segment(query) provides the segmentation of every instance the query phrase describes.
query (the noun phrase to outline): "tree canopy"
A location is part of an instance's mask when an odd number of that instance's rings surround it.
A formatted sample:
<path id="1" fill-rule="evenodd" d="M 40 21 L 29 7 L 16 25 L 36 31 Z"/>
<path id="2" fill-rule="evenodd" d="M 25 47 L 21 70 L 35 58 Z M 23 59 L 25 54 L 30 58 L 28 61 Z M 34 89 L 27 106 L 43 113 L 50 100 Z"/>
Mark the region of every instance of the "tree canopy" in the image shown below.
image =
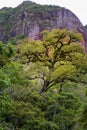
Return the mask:
<path id="1" fill-rule="evenodd" d="M 86 95 L 87 87 L 87 56 L 85 53 L 84 48 L 79 45 L 82 37 L 80 34 L 71 32 L 65 29 L 61 30 L 56 28 L 55 30 L 42 32 L 43 38 L 44 39 L 35 41 L 30 39 L 19 36 L 17 38 L 13 38 L 10 42 L 14 43 L 16 45 L 7 44 L 7 45 L 0 43 L 0 130 L 40 130 L 86 130 L 87 126 L 87 121 L 86 117 L 87 113 Z"/>
<path id="2" fill-rule="evenodd" d="M 67 30 L 63 29 L 62 30 L 58 29 L 55 29 L 51 31 L 43 31 L 42 33 L 43 37 L 42 41 L 38 41 L 30 40 L 27 39 L 23 41 L 18 44 L 16 52 L 17 52 L 16 58 L 20 59 L 20 62 L 24 64 L 28 64 L 28 68 L 26 69 L 25 70 L 29 72 L 28 79 L 31 80 L 37 79 L 41 79 L 42 83 L 42 88 L 40 92 L 42 93 L 46 91 L 51 87 L 56 84 L 60 83 L 62 85 L 65 80 L 70 80 L 74 82 L 86 82 L 82 77 L 83 74 L 86 74 L 87 70 L 87 57 L 85 53 L 83 48 L 79 45 L 82 39 L 82 38 L 81 34 L 71 32 Z"/>

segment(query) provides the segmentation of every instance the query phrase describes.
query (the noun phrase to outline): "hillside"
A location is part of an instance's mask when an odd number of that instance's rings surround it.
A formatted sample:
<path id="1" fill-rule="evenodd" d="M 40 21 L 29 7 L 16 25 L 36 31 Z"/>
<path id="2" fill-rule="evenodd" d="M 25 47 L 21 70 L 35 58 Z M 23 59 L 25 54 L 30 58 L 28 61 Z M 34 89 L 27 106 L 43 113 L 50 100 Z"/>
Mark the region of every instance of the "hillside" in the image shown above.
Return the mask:
<path id="1" fill-rule="evenodd" d="M 78 18 L 70 10 L 58 6 L 44 5 L 40 5 L 29 1 L 25 1 L 16 8 L 2 8 L 0 11 L 0 73 L 0 130 L 87 130 L 87 53 L 84 52 L 84 47 L 87 51 L 87 25 L 84 27 Z"/>
<path id="2" fill-rule="evenodd" d="M 40 32 L 44 30 L 51 30 L 55 28 L 61 28 L 59 29 L 65 28 L 69 30 L 82 33 L 82 34 L 84 38 L 84 42 L 83 40 L 82 44 L 86 49 L 87 47 L 87 31 L 78 18 L 69 10 L 65 8 L 57 6 L 47 5 L 40 5 L 29 1 L 25 1 L 17 7 L 15 8 L 4 8 L 0 10 L 0 40 L 6 42 L 11 38 L 16 36 L 22 34 L 36 40 L 41 38 Z"/>

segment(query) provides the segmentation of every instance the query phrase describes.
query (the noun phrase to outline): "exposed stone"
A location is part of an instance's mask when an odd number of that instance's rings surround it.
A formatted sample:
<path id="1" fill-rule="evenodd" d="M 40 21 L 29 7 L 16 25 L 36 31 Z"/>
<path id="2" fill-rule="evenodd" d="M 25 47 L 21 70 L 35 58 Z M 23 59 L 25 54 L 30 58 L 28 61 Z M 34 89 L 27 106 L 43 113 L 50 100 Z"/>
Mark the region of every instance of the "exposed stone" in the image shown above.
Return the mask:
<path id="1" fill-rule="evenodd" d="M 3 27 L 0 23 L 0 40 L 2 40 L 6 38 L 4 37 L 8 38 L 6 40 L 15 36 L 18 35 L 22 34 L 36 40 L 40 38 L 41 38 L 40 33 L 41 31 L 46 30 L 51 30 L 55 28 L 61 28 L 59 29 L 65 28 L 71 31 L 79 32 L 82 33 L 84 39 L 82 43 L 82 44 L 86 49 L 87 52 L 87 30 L 82 24 L 76 15 L 69 10 L 61 7 L 57 9 L 56 7 L 50 7 L 54 9 L 49 11 L 48 10 L 47 14 L 43 14 L 45 13 L 39 11 L 35 12 L 31 10 L 26 9 L 28 8 L 23 8 L 23 5 L 20 5 L 18 8 L 19 12 L 20 13 L 16 14 L 17 12 L 14 13 L 10 16 L 9 16 L 7 21 L 5 22 L 9 22 L 13 20 L 15 21 L 15 22 L 12 27 L 13 28 L 9 28 L 8 33 L 9 34 L 3 33 L 6 30 L 4 29 L 3 31 Z M 40 5 L 37 5 L 38 9 Z M 9 23 L 12 24 L 12 23 L 13 22 Z M 32 4 L 31 2 L 30 4 Z M 41 7 L 43 7 L 42 5 Z M 7 24 L 8 26 L 8 23 Z"/>

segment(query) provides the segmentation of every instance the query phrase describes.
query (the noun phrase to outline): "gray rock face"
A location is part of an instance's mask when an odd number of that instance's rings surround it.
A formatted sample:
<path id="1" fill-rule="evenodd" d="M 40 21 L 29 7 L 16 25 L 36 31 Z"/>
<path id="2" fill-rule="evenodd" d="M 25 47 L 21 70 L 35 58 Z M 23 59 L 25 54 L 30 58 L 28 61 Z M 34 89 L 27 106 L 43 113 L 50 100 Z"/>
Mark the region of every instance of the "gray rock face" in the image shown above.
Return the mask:
<path id="1" fill-rule="evenodd" d="M 10 17 L 9 15 L 7 22 L 10 22 L 9 24 L 13 24 L 10 21 L 14 20 L 15 22 L 12 27 L 11 29 L 11 26 L 8 30 L 8 34 L 4 33 L 3 33 L 5 29 L 3 31 L 3 27 L 0 23 L 0 40 L 2 40 L 6 37 L 7 37 L 6 41 L 7 40 L 10 38 L 14 37 L 14 36 L 22 34 L 31 38 L 31 39 L 35 39 L 36 40 L 41 38 L 40 33 L 41 31 L 46 30 L 51 30 L 57 28 L 63 29 L 64 28 L 68 29 L 68 30 L 77 32 L 82 33 L 84 40 L 84 42 L 82 44 L 86 49 L 87 52 L 87 31 L 86 29 L 82 24 L 75 14 L 73 14 L 70 10 L 63 8 L 59 8 L 58 10 L 56 9 L 48 11 L 48 16 L 46 13 L 46 15 L 39 11 L 40 12 L 35 12 L 29 11 L 25 9 L 20 8 L 20 13 L 17 14 L 15 18 L 15 13 L 17 12 L 13 13 Z"/>
<path id="2" fill-rule="evenodd" d="M 75 17 L 77 16 L 71 12 L 71 11 L 67 9 L 63 9 L 63 10 L 58 11 L 57 22 L 57 28 L 65 28 L 71 31 L 73 31 L 81 33 L 83 35 L 84 41 L 82 44 L 86 49 L 87 52 L 87 31 L 82 24 L 78 18 L 79 17 Z"/>
<path id="3" fill-rule="evenodd" d="M 3 31 L 1 27 L 0 30 L 0 40 L 3 40 L 4 36 L 3 35 Z"/>

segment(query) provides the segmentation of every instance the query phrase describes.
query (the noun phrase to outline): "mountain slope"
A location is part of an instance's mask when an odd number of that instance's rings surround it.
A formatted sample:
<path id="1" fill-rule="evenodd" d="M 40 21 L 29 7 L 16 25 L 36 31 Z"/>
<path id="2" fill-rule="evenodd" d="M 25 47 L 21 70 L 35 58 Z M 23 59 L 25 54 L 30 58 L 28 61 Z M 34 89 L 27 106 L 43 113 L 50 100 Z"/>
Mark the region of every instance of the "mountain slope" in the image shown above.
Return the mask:
<path id="1" fill-rule="evenodd" d="M 57 6 L 45 5 L 40 5 L 29 1 L 25 1 L 17 7 L 15 8 L 4 8 L 0 10 L 0 40 L 2 40 L 5 42 L 9 39 L 18 35 L 22 34 L 36 40 L 41 38 L 40 32 L 44 30 L 51 30 L 55 28 L 65 28 L 69 30 L 78 32 L 82 33 L 82 34 L 84 38 L 84 42 L 83 40 L 82 44 L 86 49 L 87 51 L 87 31 L 80 21 L 76 16 L 75 14 L 74 14 L 69 10 L 68 9 Z"/>

